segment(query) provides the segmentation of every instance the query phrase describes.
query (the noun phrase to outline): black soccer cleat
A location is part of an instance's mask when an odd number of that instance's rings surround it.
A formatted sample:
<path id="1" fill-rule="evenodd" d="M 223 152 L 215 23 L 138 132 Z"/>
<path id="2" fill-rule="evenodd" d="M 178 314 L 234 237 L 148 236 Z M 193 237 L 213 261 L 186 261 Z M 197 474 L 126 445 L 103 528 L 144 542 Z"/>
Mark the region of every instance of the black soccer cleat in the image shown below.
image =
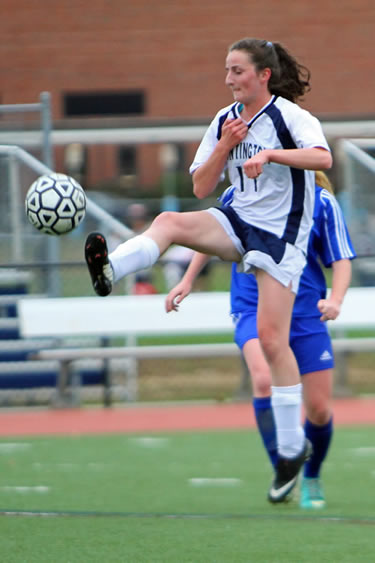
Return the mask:
<path id="1" fill-rule="evenodd" d="M 103 235 L 97 232 L 93 232 L 87 237 L 85 245 L 85 258 L 89 271 L 95 292 L 100 296 L 106 296 L 112 292 L 113 272 L 112 267 L 108 258 L 108 251 L 106 241 Z"/>
<path id="2" fill-rule="evenodd" d="M 305 439 L 303 450 L 299 455 L 293 458 L 284 458 L 279 456 L 275 470 L 275 475 L 268 494 L 268 500 L 272 503 L 281 503 L 289 500 L 289 496 L 297 483 L 299 473 L 303 465 L 310 457 L 312 453 L 312 446 L 309 440 Z"/>

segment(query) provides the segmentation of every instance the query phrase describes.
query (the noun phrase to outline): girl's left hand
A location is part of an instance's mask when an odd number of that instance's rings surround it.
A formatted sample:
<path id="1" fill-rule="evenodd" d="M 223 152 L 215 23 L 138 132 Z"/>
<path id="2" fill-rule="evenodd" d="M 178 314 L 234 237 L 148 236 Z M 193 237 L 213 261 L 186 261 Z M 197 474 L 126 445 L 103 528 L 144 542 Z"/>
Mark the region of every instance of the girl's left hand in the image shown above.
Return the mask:
<path id="1" fill-rule="evenodd" d="M 317 305 L 319 310 L 322 315 L 320 318 L 321 321 L 334 320 L 338 317 L 341 309 L 340 304 L 333 300 L 329 299 L 320 299 Z"/>
<path id="2" fill-rule="evenodd" d="M 255 179 L 259 177 L 259 176 L 263 171 L 263 166 L 269 162 L 266 149 L 259 152 L 255 155 L 246 161 L 243 166 L 243 169 L 247 177 L 251 179 Z"/>

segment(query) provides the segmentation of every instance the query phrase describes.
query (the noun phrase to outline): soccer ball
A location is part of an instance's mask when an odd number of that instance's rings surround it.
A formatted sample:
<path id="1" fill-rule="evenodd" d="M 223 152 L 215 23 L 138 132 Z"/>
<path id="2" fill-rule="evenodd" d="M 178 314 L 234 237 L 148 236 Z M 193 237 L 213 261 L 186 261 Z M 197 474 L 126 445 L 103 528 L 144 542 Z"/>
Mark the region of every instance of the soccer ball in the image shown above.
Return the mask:
<path id="1" fill-rule="evenodd" d="M 50 175 L 44 175 L 38 178 L 30 187 L 26 195 L 25 204 L 25 210 L 30 223 L 40 231 L 47 234 L 54 235 L 60 235 L 68 233 L 77 227 L 81 222 L 85 216 L 86 206 L 86 197 L 83 189 L 77 181 L 73 178 L 64 174 L 54 173 Z"/>

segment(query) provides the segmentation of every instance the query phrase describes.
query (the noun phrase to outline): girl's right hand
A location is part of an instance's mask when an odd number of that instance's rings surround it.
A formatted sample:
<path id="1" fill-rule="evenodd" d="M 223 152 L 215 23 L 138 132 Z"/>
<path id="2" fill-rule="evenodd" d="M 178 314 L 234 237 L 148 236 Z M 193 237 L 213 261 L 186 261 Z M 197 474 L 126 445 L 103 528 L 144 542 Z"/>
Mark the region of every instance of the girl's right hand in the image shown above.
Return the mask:
<path id="1" fill-rule="evenodd" d="M 222 135 L 221 140 L 227 145 L 230 150 L 239 144 L 246 136 L 248 132 L 248 127 L 246 123 L 241 118 L 231 119 L 228 116 L 223 125 L 222 130 Z"/>

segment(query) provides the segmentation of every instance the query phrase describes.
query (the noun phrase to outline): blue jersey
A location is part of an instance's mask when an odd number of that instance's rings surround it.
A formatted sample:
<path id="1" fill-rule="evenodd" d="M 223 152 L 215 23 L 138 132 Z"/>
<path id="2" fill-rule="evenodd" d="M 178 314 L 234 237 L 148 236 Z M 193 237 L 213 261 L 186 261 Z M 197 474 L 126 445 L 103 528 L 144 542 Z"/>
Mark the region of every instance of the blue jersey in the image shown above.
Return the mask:
<path id="1" fill-rule="evenodd" d="M 334 196 L 319 186 L 315 186 L 315 201 L 313 217 L 314 221 L 308 244 L 307 263 L 300 280 L 300 284 L 293 311 L 293 318 L 304 317 L 318 317 L 322 316 L 317 307 L 318 301 L 326 297 L 327 288 L 324 274 L 321 264 L 329 268 L 333 262 L 343 259 L 353 259 L 356 255 L 352 245 L 342 212 L 337 201 Z M 258 301 L 257 283 L 255 277 L 251 274 L 238 273 L 236 264 L 233 264 L 231 282 L 231 310 L 232 314 L 256 312 Z"/>

